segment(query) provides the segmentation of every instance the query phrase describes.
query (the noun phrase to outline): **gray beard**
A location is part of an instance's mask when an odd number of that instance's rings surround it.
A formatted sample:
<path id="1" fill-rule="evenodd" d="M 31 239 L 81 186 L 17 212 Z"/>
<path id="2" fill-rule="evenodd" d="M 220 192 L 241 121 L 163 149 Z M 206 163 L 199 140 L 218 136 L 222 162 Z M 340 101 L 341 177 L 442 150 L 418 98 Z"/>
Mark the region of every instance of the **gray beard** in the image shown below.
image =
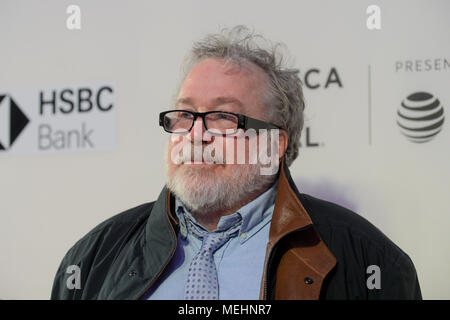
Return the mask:
<path id="1" fill-rule="evenodd" d="M 242 164 L 234 166 L 230 177 L 225 177 L 217 175 L 212 171 L 185 165 L 180 166 L 170 175 L 168 166 L 166 166 L 167 187 L 179 198 L 189 211 L 198 214 L 206 214 L 212 211 L 217 211 L 230 209 L 241 203 L 245 203 L 249 194 L 258 191 L 262 192 L 269 188 L 276 179 L 276 175 L 260 175 L 261 164 Z"/>

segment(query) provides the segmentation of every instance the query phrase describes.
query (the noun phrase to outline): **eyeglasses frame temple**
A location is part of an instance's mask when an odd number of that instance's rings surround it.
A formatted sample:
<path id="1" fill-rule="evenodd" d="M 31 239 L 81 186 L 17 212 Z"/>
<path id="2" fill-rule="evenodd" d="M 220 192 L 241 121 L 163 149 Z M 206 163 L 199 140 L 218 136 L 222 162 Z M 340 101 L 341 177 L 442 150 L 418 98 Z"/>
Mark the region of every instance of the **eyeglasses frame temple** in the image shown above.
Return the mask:
<path id="1" fill-rule="evenodd" d="M 245 130 L 250 129 L 260 130 L 261 129 L 281 129 L 281 128 L 277 126 L 267 122 L 253 118 L 247 116 L 243 116 L 243 123 L 242 127 L 240 126 L 238 127 Z M 241 117 L 239 117 L 240 119 L 241 121 Z"/>

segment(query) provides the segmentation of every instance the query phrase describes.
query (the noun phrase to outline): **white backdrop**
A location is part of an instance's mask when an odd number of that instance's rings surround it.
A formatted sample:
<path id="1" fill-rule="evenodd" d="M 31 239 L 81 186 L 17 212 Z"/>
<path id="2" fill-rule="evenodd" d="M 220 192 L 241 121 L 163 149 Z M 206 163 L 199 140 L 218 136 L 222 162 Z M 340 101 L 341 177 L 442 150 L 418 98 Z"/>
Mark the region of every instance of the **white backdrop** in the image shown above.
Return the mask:
<path id="1" fill-rule="evenodd" d="M 305 89 L 308 138 L 304 132 L 300 156 L 290 169 L 300 191 L 341 204 L 356 211 L 378 227 L 410 256 L 416 265 L 424 299 L 450 299 L 448 274 L 450 259 L 449 149 L 450 133 L 448 119 L 442 124 L 441 131 L 430 142 L 414 143 L 401 134 L 396 121 L 401 102 L 413 93 L 427 92 L 439 99 L 446 116 L 450 111 L 450 44 L 448 40 L 450 1 L 225 1 L 34 1 L 0 0 L 0 94 L 13 100 L 29 121 L 26 126 L 16 118 L 9 123 L 7 99 L 0 103 L 0 140 L 5 150 L 0 150 L 0 299 L 47 299 L 50 294 L 53 277 L 64 254 L 75 242 L 97 224 L 120 211 L 155 199 L 164 184 L 163 153 L 167 136 L 158 128 L 157 113 L 169 107 L 180 78 L 180 64 L 193 41 L 226 26 L 246 24 L 272 40 L 283 42 L 291 53 L 293 65 L 299 68 L 308 85 Z M 109 137 L 108 143 L 93 141 L 97 148 L 75 148 L 73 144 L 62 149 L 18 152 L 27 143 L 37 143 L 35 125 L 47 121 L 27 111 L 38 107 L 38 93 L 44 91 L 49 96 L 53 90 L 71 89 L 75 98 L 77 89 L 113 84 L 114 92 L 108 99 L 114 104 L 114 116 L 103 118 L 87 113 L 80 115 L 59 113 L 60 118 L 73 119 L 73 126 L 79 126 L 83 121 L 101 135 Z M 81 10 L 81 30 L 68 30 L 66 7 L 75 3 Z M 379 5 L 381 16 L 381 30 L 369 30 L 365 24 L 369 16 L 365 11 L 370 4 Z M 8 142 L 12 122 L 20 134 L 12 144 Z"/>

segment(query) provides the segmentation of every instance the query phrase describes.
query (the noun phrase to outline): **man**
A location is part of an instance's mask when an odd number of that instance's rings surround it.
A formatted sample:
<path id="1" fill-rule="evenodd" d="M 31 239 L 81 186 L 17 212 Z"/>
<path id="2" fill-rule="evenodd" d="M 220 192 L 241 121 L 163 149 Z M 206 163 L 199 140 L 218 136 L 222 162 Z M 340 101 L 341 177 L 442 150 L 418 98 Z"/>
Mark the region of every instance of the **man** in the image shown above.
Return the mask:
<path id="1" fill-rule="evenodd" d="M 422 299 L 414 264 L 407 255 L 369 222 L 349 210 L 299 192 L 292 180 L 288 168 L 298 155 L 300 133 L 303 125 L 303 95 L 297 70 L 283 68 L 275 47 L 265 49 L 257 43 L 263 38 L 254 35 L 244 27 L 238 27 L 207 37 L 194 45 L 187 74 L 182 84 L 173 108 L 160 114 L 160 126 L 171 135 L 166 155 L 167 183 L 157 200 L 126 211 L 100 224 L 74 245 L 65 256 L 55 277 L 52 299 Z"/>

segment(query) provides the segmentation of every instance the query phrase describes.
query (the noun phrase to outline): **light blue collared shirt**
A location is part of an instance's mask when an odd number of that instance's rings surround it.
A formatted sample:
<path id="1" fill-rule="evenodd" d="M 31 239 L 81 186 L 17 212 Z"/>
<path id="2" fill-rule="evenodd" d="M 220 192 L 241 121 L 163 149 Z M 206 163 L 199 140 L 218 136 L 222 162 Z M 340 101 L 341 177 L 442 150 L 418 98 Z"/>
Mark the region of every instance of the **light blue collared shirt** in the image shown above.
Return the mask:
<path id="1" fill-rule="evenodd" d="M 232 226 L 236 221 L 243 221 L 239 231 L 214 253 L 214 258 L 217 271 L 219 287 L 219 300 L 258 300 L 259 296 L 267 244 L 269 237 L 270 224 L 274 207 L 277 187 L 277 181 L 275 184 L 260 196 L 231 215 L 223 216 L 219 221 L 217 230 L 225 230 Z M 184 299 L 185 284 L 187 279 L 189 266 L 193 258 L 200 249 L 203 240 L 189 230 L 184 214 L 186 214 L 202 232 L 209 232 L 198 223 L 177 198 L 176 201 L 176 210 L 180 225 L 180 231 L 178 237 L 178 244 L 173 258 L 162 275 L 146 295 L 148 300 L 180 300 Z M 179 210 L 180 206 L 185 211 Z"/>

